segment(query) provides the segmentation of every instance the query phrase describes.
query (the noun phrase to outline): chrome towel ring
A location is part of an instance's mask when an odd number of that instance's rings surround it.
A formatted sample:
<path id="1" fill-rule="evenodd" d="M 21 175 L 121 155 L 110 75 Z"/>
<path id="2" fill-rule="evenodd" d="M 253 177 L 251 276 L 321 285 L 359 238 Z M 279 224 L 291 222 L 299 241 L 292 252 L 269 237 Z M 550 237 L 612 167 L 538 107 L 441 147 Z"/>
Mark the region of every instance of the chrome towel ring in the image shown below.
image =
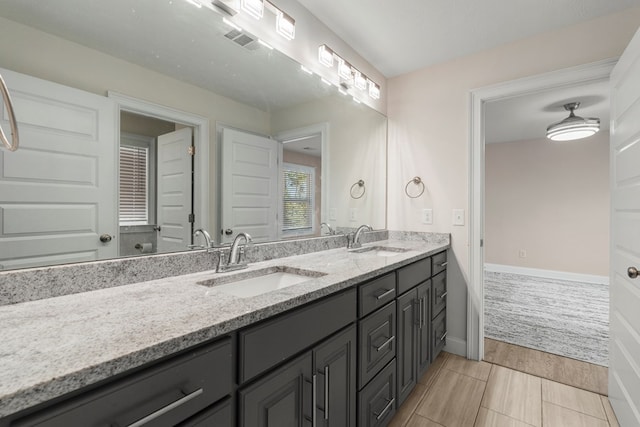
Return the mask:
<path id="1" fill-rule="evenodd" d="M 424 193 L 425 189 L 425 185 L 421 178 L 417 176 L 416 176 L 407 183 L 405 187 L 405 194 L 410 198 L 417 198 L 421 196 Z M 417 195 L 413 196 L 409 194 L 408 188 L 411 183 L 413 183 L 416 185 L 421 186 L 421 190 L 420 191 Z"/>
<path id="2" fill-rule="evenodd" d="M 365 183 L 364 180 L 360 179 L 360 180 L 353 184 L 350 189 L 350 194 L 353 199 L 359 199 L 363 197 L 366 191 Z M 354 189 L 356 190 L 359 188 L 363 189 L 362 190 L 361 194 L 358 196 L 354 196 Z"/>
<path id="3" fill-rule="evenodd" d="M 4 80 L 0 74 L 0 91 L 2 94 L 3 100 L 8 116 L 11 129 L 12 142 L 9 141 L 2 127 L 0 127 L 0 137 L 4 146 L 10 151 L 17 151 L 19 144 L 19 140 L 18 129 L 13 108 L 8 89 Z"/>

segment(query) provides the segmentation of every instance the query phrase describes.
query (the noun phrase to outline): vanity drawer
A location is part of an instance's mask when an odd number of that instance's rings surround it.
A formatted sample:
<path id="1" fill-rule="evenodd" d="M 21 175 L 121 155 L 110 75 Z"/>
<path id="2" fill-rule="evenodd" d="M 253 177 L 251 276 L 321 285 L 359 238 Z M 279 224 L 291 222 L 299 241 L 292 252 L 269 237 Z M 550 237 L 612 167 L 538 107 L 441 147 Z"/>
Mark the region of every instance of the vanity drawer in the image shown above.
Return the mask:
<path id="1" fill-rule="evenodd" d="M 338 295 L 329 297 L 283 314 L 275 318 L 247 328 L 238 334 L 238 338 L 240 354 L 239 367 L 240 383 L 243 383 L 325 338 L 356 320 L 357 294 L 356 289 L 351 289 Z"/>
<path id="2" fill-rule="evenodd" d="M 395 301 L 391 303 L 359 322 L 359 365 L 358 380 L 359 388 L 361 388 L 366 384 L 389 362 L 396 356 L 396 306 Z"/>
<path id="3" fill-rule="evenodd" d="M 431 258 L 427 258 L 398 269 L 398 279 L 397 281 L 398 295 L 400 295 L 414 287 L 420 283 L 423 282 L 431 277 Z"/>
<path id="4" fill-rule="evenodd" d="M 232 404 L 232 400 L 229 396 L 226 400 L 206 409 L 183 423 L 179 424 L 179 427 L 209 427 L 213 426 L 220 427 L 233 427 Z"/>
<path id="5" fill-rule="evenodd" d="M 435 275 L 447 269 L 447 253 L 448 252 L 444 251 L 439 253 L 432 256 L 432 274 Z"/>
<path id="6" fill-rule="evenodd" d="M 358 425 L 361 427 L 369 427 L 386 426 L 393 417 L 396 412 L 397 403 L 396 400 L 396 362 L 394 358 L 360 393 L 359 392 L 358 401 L 359 420 Z"/>
<path id="7" fill-rule="evenodd" d="M 12 426 L 25 426 L 56 427 L 105 425 L 114 426 L 127 426 L 147 418 L 150 425 L 175 425 L 189 418 L 230 393 L 232 389 L 232 350 L 231 339 L 225 339 L 214 344 L 196 349 L 186 354 L 105 385 L 12 424 Z"/>
<path id="8" fill-rule="evenodd" d="M 446 270 L 437 275 L 432 278 L 432 318 L 438 315 L 446 306 L 447 295 L 446 274 Z"/>
<path id="9" fill-rule="evenodd" d="M 431 335 L 432 339 L 431 352 L 431 361 L 433 362 L 437 356 L 446 344 L 447 329 L 446 328 L 446 310 L 440 313 L 432 322 L 432 328 Z"/>
<path id="10" fill-rule="evenodd" d="M 390 273 L 363 284 L 358 287 L 359 297 L 359 317 L 363 317 L 381 307 L 394 300 L 396 293 L 396 276 L 395 272 Z"/>

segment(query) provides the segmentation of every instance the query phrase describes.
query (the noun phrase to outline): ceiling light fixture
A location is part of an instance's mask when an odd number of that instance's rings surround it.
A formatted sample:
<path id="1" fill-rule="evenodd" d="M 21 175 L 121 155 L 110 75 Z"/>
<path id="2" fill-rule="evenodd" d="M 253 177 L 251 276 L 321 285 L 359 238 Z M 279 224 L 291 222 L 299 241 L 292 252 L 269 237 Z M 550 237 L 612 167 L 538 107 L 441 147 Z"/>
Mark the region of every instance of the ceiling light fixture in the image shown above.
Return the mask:
<path id="1" fill-rule="evenodd" d="M 572 102 L 564 105 L 565 110 L 570 111 L 569 116 L 561 121 L 548 126 L 546 135 L 550 140 L 557 141 L 567 141 L 585 138 L 591 136 L 600 130 L 600 118 L 583 118 L 575 115 L 574 112 L 579 106 L 580 102 Z"/>
<path id="2" fill-rule="evenodd" d="M 241 5 L 240 3 L 241 10 L 247 13 L 251 16 L 258 20 L 262 18 L 264 14 L 264 0 L 241 0 Z"/>

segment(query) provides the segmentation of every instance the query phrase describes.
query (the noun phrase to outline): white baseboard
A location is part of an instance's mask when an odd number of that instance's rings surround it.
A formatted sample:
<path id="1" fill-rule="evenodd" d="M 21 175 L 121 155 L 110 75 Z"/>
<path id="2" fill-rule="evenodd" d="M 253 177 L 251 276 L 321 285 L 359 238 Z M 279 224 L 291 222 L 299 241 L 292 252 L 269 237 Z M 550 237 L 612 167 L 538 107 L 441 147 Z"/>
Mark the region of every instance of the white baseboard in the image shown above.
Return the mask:
<path id="1" fill-rule="evenodd" d="M 538 277 L 554 279 L 573 281 L 598 284 L 609 284 L 609 277 L 605 276 L 592 275 L 576 273 L 530 268 L 497 264 L 485 263 L 484 266 L 485 271 L 504 273 L 515 274 Z"/>
<path id="2" fill-rule="evenodd" d="M 467 345 L 466 341 L 458 338 L 448 336 L 446 339 L 446 344 L 443 350 L 466 358 L 467 354 Z"/>

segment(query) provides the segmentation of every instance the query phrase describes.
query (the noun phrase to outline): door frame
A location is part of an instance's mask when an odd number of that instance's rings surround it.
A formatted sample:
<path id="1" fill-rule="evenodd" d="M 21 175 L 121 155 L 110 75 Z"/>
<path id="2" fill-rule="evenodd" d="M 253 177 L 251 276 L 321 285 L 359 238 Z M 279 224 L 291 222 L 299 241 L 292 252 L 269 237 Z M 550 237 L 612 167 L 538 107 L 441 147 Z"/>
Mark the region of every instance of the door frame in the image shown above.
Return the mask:
<path id="1" fill-rule="evenodd" d="M 484 204 L 485 142 L 484 138 L 485 130 L 484 120 L 486 103 L 493 101 L 560 88 L 570 87 L 598 81 L 607 80 L 618 58 L 612 58 L 591 63 L 475 89 L 470 91 L 469 104 L 470 133 L 469 138 L 469 206 L 470 210 L 469 233 L 469 280 L 467 298 L 467 359 L 482 360 L 484 356 L 484 254 L 482 244 L 484 237 Z"/>
<path id="2" fill-rule="evenodd" d="M 119 148 L 120 142 L 120 112 L 124 111 L 185 125 L 194 128 L 194 143 L 196 158 L 194 176 L 194 207 L 195 219 L 194 228 L 202 228 L 210 231 L 210 214 L 209 210 L 210 202 L 210 178 L 209 119 L 205 117 L 164 106 L 109 90 L 106 95 L 116 102 L 116 136 Z M 119 188 L 119 179 L 116 186 Z"/>

